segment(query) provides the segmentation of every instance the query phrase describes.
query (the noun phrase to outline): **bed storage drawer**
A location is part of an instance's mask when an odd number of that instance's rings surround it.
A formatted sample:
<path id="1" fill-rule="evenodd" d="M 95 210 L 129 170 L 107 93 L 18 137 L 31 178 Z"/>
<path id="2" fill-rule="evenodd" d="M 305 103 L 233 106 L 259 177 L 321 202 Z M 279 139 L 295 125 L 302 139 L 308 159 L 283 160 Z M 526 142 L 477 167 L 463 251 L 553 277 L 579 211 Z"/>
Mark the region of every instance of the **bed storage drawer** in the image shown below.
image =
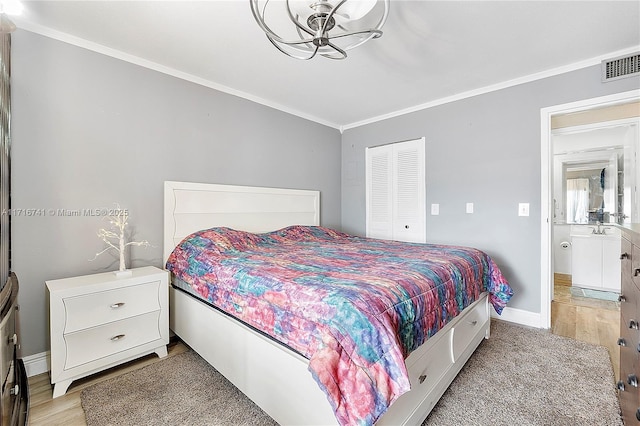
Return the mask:
<path id="1" fill-rule="evenodd" d="M 404 394 L 394 402 L 378 424 L 382 425 L 420 424 L 433 408 L 483 338 L 487 335 L 490 325 L 488 313 L 488 298 L 485 294 L 462 314 L 453 320 L 409 356 L 406 361 L 411 387 L 410 391 Z M 458 333 L 459 328 L 463 330 Z"/>
<path id="2" fill-rule="evenodd" d="M 472 309 L 463 316 L 453 329 L 452 344 L 452 353 L 454 362 L 457 362 L 460 357 L 464 352 L 472 341 L 480 341 L 484 338 L 489 318 L 488 307 L 486 303 L 480 303 L 475 305 Z"/>
<path id="3" fill-rule="evenodd" d="M 411 390 L 400 397 L 392 406 L 393 411 L 407 413 L 410 407 L 415 407 L 430 394 L 445 374 L 449 371 L 453 364 L 450 353 L 452 329 L 450 329 L 442 334 L 438 333 L 438 342 L 432 342 L 432 346 L 427 350 L 415 357 L 411 356 L 407 359 L 407 368 L 411 386 Z M 382 418 L 388 422 L 388 415 Z"/>

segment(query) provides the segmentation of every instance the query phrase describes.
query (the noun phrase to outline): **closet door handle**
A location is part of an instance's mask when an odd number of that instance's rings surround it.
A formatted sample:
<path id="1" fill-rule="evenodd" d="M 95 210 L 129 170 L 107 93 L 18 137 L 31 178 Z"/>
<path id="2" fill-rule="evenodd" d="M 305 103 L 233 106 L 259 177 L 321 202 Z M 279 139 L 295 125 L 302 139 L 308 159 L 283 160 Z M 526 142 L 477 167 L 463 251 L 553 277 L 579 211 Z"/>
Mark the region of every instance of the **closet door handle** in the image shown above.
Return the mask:
<path id="1" fill-rule="evenodd" d="M 115 336 L 114 336 L 109 339 L 112 341 L 116 341 L 120 340 L 126 336 L 124 334 L 120 334 Z"/>
<path id="2" fill-rule="evenodd" d="M 111 303 L 110 308 L 115 309 L 119 308 L 125 305 L 125 303 L 123 302 L 119 302 L 117 303 L 112 304 Z"/>

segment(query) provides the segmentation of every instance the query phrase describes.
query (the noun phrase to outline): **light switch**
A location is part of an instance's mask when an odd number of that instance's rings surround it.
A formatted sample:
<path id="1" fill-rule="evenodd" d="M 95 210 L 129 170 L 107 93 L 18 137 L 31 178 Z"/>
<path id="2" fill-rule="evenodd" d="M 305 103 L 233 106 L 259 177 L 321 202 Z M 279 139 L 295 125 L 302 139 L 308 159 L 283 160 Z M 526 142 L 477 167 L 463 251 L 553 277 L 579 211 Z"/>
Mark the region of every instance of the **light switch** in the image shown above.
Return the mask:
<path id="1" fill-rule="evenodd" d="M 474 209 L 474 204 L 472 203 L 466 203 L 466 213 L 471 214 L 469 213 L 473 213 Z"/>
<path id="2" fill-rule="evenodd" d="M 431 204 L 431 215 L 439 215 L 439 204 Z"/>
<path id="3" fill-rule="evenodd" d="M 519 203 L 518 210 L 518 215 L 521 216 L 529 216 L 529 203 Z"/>

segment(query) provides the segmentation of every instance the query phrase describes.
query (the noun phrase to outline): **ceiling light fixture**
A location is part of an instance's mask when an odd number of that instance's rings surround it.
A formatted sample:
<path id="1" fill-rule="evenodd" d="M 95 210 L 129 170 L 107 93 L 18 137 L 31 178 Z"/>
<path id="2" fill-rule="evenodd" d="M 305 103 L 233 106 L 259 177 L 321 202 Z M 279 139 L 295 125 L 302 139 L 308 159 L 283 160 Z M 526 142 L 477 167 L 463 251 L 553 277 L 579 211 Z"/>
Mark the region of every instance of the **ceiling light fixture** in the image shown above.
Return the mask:
<path id="1" fill-rule="evenodd" d="M 0 33 L 9 33 L 14 32 L 16 28 L 15 24 L 9 19 L 8 15 L 18 15 L 22 14 L 24 7 L 20 0 L 0 0 Z"/>
<path id="2" fill-rule="evenodd" d="M 343 59 L 347 57 L 346 51 L 361 45 L 369 40 L 383 36 L 381 29 L 387 19 L 390 0 L 250 0 L 253 15 L 271 43 L 282 52 L 294 58 L 307 60 L 319 55 L 333 59 Z M 269 24 L 266 23 L 269 16 Z"/>

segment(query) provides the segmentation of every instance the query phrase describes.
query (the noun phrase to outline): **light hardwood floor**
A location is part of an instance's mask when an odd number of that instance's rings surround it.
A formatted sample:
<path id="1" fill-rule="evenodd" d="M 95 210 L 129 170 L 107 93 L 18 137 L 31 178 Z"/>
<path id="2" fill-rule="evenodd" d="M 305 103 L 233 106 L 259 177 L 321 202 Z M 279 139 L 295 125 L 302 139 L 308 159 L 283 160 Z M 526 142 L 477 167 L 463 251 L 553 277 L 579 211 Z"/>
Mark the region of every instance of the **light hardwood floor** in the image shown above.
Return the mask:
<path id="1" fill-rule="evenodd" d="M 555 334 L 603 346 L 608 349 L 612 364 L 616 381 L 619 380 L 619 348 L 617 344 L 620 328 L 620 303 L 616 302 L 578 297 L 573 297 L 570 292 L 571 284 L 571 276 L 556 274 L 554 281 L 554 299 L 551 305 L 551 331 Z"/>
<path id="2" fill-rule="evenodd" d="M 616 343 L 619 332 L 619 304 L 615 302 L 607 302 L 589 299 L 572 297 L 569 291 L 570 283 L 565 277 L 558 277 L 554 286 L 555 297 L 551 307 L 552 333 L 604 346 L 609 350 L 617 381 L 619 376 L 619 349 Z M 29 424 L 33 426 L 47 425 L 86 426 L 84 414 L 80 401 L 80 392 L 90 385 L 158 361 L 157 355 L 149 355 L 123 365 L 74 382 L 64 396 L 52 399 L 52 389 L 48 372 L 29 378 L 30 398 Z M 169 345 L 168 356 L 173 356 L 189 349 L 181 342 L 173 342 Z"/>
<path id="3" fill-rule="evenodd" d="M 160 360 L 156 355 L 152 354 L 113 368 L 73 382 L 66 394 L 53 400 L 52 397 L 53 389 L 50 382 L 49 374 L 45 373 L 29 378 L 30 398 L 29 425 L 36 426 L 86 426 L 85 416 L 80 401 L 80 394 L 83 389 L 93 384 L 151 364 Z M 189 349 L 180 341 L 170 343 L 168 347 L 168 356 L 174 356 Z"/>

